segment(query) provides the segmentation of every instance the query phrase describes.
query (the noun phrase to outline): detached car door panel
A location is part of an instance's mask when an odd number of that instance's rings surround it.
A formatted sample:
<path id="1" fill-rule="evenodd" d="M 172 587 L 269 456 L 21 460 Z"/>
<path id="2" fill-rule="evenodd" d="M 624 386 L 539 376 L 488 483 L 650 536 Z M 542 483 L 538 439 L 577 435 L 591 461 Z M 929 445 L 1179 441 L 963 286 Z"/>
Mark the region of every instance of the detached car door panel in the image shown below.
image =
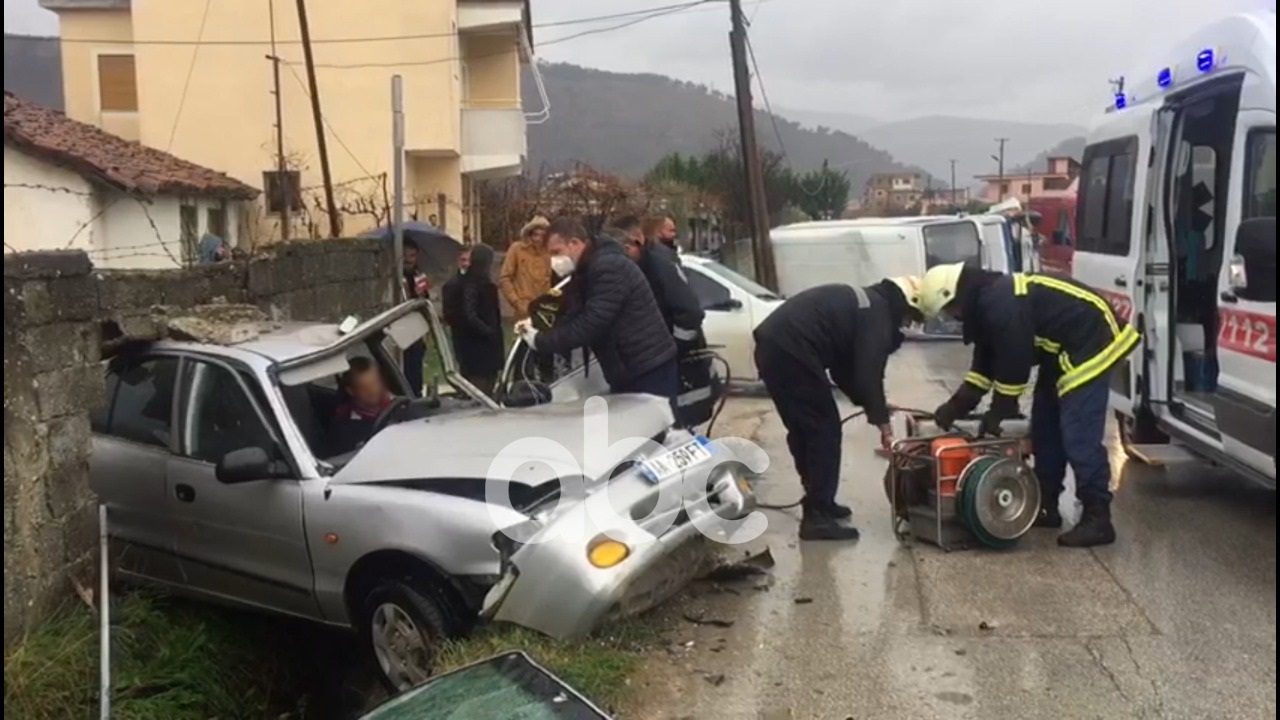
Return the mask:
<path id="1" fill-rule="evenodd" d="M 300 480 L 268 479 L 230 484 L 219 482 L 216 465 L 230 452 L 256 446 L 277 455 L 283 446 L 254 375 L 221 362 L 191 359 L 183 362 L 177 450 L 167 467 L 167 502 L 177 525 L 179 560 L 187 587 L 196 592 L 304 617 L 317 617 L 312 568 L 304 531 L 303 496 Z"/>

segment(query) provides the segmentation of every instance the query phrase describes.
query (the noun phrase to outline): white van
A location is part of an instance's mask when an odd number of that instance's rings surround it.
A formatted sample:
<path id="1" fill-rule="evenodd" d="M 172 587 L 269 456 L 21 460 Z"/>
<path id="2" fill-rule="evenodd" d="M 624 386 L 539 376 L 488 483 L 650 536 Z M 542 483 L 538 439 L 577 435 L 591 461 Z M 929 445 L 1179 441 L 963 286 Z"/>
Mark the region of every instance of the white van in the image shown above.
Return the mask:
<path id="1" fill-rule="evenodd" d="M 1001 272 L 1011 270 L 1010 249 L 1003 219 L 996 216 L 935 216 L 896 218 L 875 218 L 800 223 L 776 228 L 771 233 L 780 292 L 787 296 L 824 284 L 872 285 L 886 278 L 905 275 L 922 276 L 934 265 L 963 262 Z M 927 335 L 955 336 L 959 333 L 959 324 L 936 321 L 925 328 Z"/>
<path id="2" fill-rule="evenodd" d="M 1142 333 L 1142 345 L 1114 375 L 1111 401 L 1121 420 L 1126 448 L 1134 458 L 1159 463 L 1200 456 L 1230 467 L 1274 488 L 1276 476 L 1276 297 L 1275 234 L 1276 16 L 1274 10 L 1230 17 L 1214 23 L 1125 79 L 1110 109 L 1091 132 L 1083 160 L 1073 274 L 1102 293 Z"/>

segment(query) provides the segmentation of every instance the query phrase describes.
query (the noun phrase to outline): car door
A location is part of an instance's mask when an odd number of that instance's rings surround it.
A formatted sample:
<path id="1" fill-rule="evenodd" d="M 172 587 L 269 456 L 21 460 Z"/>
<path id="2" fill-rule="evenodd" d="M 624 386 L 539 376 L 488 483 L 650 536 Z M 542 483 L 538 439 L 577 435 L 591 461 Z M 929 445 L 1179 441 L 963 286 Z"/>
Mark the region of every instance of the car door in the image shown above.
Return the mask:
<path id="1" fill-rule="evenodd" d="M 114 360 L 106 369 L 106 403 L 91 414 L 92 448 L 90 463 L 90 486 L 106 507 L 112 554 L 120 573 L 167 584 L 181 579 L 176 558 L 175 525 L 166 502 L 166 469 L 174 439 L 173 426 L 179 359 L 170 355 Z"/>
<path id="2" fill-rule="evenodd" d="M 1276 204 L 1275 150 L 1275 114 L 1263 111 L 1243 111 L 1240 116 L 1233 154 L 1231 184 L 1243 192 L 1233 192 L 1226 213 L 1225 258 L 1219 278 L 1219 381 L 1214 401 L 1215 413 L 1226 451 L 1253 467 L 1274 472 L 1276 451 L 1276 314 L 1275 277 L 1240 277 L 1244 261 L 1236 247 L 1237 231 L 1242 221 L 1275 216 Z M 1271 258 L 1274 262 L 1274 235 L 1271 236 Z"/>
<path id="3" fill-rule="evenodd" d="M 1135 113 L 1134 134 L 1107 140 L 1090 145 L 1085 150 L 1081 183 L 1078 226 L 1079 235 L 1073 259 L 1073 275 L 1109 300 L 1119 318 L 1132 322 L 1137 319 L 1133 308 L 1146 298 L 1139 294 L 1144 283 L 1144 232 L 1146 213 L 1136 211 L 1146 207 L 1146 181 L 1149 168 L 1151 115 Z M 1127 414 L 1132 408 L 1136 376 L 1140 371 L 1130 357 L 1113 376 L 1111 398 L 1112 407 Z"/>
<path id="4" fill-rule="evenodd" d="M 175 453 L 167 467 L 167 503 L 176 522 L 179 559 L 186 587 L 194 592 L 253 606 L 306 617 L 319 616 L 314 596 L 312 568 L 304 531 L 302 487 L 298 479 L 272 479 L 232 484 L 219 483 L 216 473 L 217 464 L 231 451 L 260 447 L 281 458 L 284 445 L 256 377 L 246 369 L 210 358 L 186 358 L 181 368 Z"/>
<path id="5" fill-rule="evenodd" d="M 703 329 L 708 345 L 716 354 L 720 355 L 729 366 L 729 372 L 732 378 L 749 378 L 755 376 L 752 335 L 754 328 L 751 299 L 744 291 L 689 262 L 684 268 L 687 280 L 705 314 Z"/>

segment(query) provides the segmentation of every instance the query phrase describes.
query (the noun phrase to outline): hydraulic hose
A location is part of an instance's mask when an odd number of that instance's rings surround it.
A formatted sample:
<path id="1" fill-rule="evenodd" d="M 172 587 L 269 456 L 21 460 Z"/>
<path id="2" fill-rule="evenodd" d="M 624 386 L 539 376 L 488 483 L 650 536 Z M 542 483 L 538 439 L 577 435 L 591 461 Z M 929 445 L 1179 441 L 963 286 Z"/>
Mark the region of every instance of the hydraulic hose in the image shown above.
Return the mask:
<path id="1" fill-rule="evenodd" d="M 804 502 L 802 498 L 792 503 L 780 505 L 757 503 L 757 507 L 762 509 L 779 511 L 788 510 L 798 507 Z M 907 413 L 919 417 L 928 418 L 932 418 L 934 414 L 911 408 L 891 407 L 891 413 Z M 865 410 L 859 410 L 841 419 L 841 427 L 852 420 L 865 416 Z"/>

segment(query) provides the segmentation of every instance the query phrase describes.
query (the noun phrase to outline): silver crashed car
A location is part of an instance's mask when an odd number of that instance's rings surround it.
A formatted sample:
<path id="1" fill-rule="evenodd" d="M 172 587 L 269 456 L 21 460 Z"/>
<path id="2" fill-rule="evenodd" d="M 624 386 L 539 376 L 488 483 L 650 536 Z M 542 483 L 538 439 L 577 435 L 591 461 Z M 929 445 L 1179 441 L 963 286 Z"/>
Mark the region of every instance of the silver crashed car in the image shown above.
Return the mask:
<path id="1" fill-rule="evenodd" d="M 122 579 L 157 584 L 178 593 L 353 629 L 361 634 L 391 688 L 404 690 L 428 679 L 437 642 L 468 631 L 481 613 L 562 638 L 580 637 L 611 615 L 639 610 L 663 600 L 671 576 L 689 564 L 681 557 L 704 533 L 751 512 L 755 499 L 733 463 L 722 463 L 701 439 L 675 428 L 665 401 L 638 395 L 608 397 L 608 440 L 584 449 L 584 432 L 600 419 L 584 415 L 587 397 L 508 408 L 461 378 L 439 322 L 428 302 L 416 300 L 360 323 L 275 325 L 230 345 L 166 341 L 118 355 L 106 365 L 108 401 L 92 418 L 91 485 L 108 509 L 113 550 Z M 337 379 L 357 356 L 377 364 L 396 399 L 375 421 L 370 439 L 351 453 L 337 453 L 329 441 L 329 425 L 344 398 Z M 412 398 L 397 358 L 419 340 L 436 353 L 450 389 Z M 507 445 L 526 438 L 543 438 L 569 451 L 574 473 L 534 452 L 513 456 Z M 615 510 L 618 528 L 599 527 L 602 498 Z M 489 479 L 491 463 L 501 452 L 515 471 Z M 486 489 L 497 484 L 510 502 L 490 502 Z"/>

